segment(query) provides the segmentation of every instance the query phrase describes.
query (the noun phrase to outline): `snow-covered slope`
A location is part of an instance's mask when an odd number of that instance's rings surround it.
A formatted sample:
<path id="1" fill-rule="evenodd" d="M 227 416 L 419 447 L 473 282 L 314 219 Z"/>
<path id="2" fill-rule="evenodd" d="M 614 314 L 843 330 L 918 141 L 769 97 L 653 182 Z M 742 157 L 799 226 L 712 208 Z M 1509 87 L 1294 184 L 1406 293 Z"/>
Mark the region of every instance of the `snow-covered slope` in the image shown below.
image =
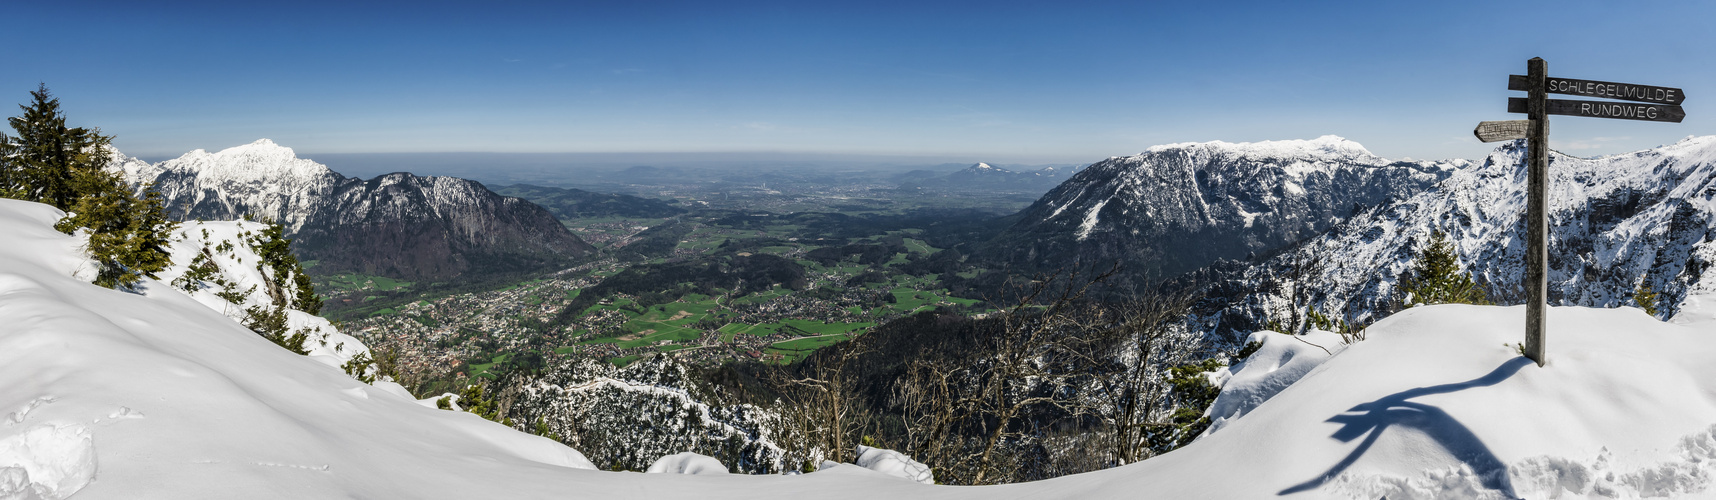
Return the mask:
<path id="1" fill-rule="evenodd" d="M 160 281 L 173 284 L 198 302 L 239 322 L 246 320 L 246 311 L 252 308 L 272 309 L 277 304 L 267 291 L 273 281 L 254 247 L 256 237 L 266 229 L 266 224 L 248 221 L 192 221 L 182 223 L 170 241 L 171 266 L 158 274 Z M 312 358 L 334 367 L 339 367 L 369 350 L 362 342 L 339 331 L 327 319 L 292 308 L 286 308 L 287 328 L 292 331 L 307 331 L 305 346 Z M 208 273 L 198 280 L 190 268 L 194 265 L 207 266 Z"/>
<path id="2" fill-rule="evenodd" d="M 1660 316 L 1672 316 L 1682 298 L 1716 289 L 1716 136 L 1690 138 L 1651 150 L 1586 159 L 1551 153 L 1549 205 L 1549 303 L 1603 307 L 1631 304 L 1633 292 L 1641 282 L 1664 294 Z M 1363 320 L 1388 307 L 1396 295 L 1395 282 L 1435 230 L 1444 231 L 1459 253 L 1461 263 L 1481 281 L 1492 283 L 1502 302 L 1522 300 L 1517 291 L 1523 270 L 1524 153 L 1523 140 L 1498 146 L 1479 166 L 1459 171 L 1434 188 L 1407 199 L 1366 210 L 1292 252 L 1245 271 L 1243 278 L 1225 288 L 1246 296 L 1224 311 L 1222 320 L 1243 331 L 1256 325 L 1243 320 L 1284 314 L 1292 290 L 1310 292 L 1299 305 L 1310 304 L 1326 314 Z M 1261 289 L 1276 292 L 1252 295 L 1248 291 Z"/>
<path id="3" fill-rule="evenodd" d="M 680 452 L 693 452 L 715 457 L 736 472 L 753 474 L 782 472 L 796 469 L 805 460 L 821 461 L 821 456 L 793 456 L 779 444 L 784 418 L 751 404 L 718 404 L 722 398 L 695 383 L 686 366 L 662 357 L 648 357 L 618 369 L 604 361 L 589 359 L 568 360 L 541 376 L 515 382 L 507 389 L 514 401 L 509 418 L 529 424 L 539 423 L 579 447 L 591 451 L 591 459 L 611 468 L 638 470 L 650 469 L 658 458 Z"/>
<path id="4" fill-rule="evenodd" d="M 993 487 L 937 487 L 901 480 L 858 467 L 836 467 L 800 476 L 637 474 L 582 470 L 578 452 L 546 439 L 519 433 L 467 413 L 437 410 L 353 380 L 338 370 L 279 348 L 163 282 L 146 280 L 137 294 L 96 287 L 71 275 L 86 265 L 75 239 L 50 228 L 60 213 L 45 205 L 0 199 L 0 391 L 0 498 L 363 498 L 556 498 L 572 495 L 602 498 L 1239 498 L 1436 498 L 1709 496 L 1716 455 L 1716 299 L 1689 300 L 1674 322 L 1660 322 L 1633 309 L 1550 308 L 1549 366 L 1537 368 L 1507 345 L 1521 337 L 1523 311 L 1520 307 L 1434 306 L 1410 309 L 1371 326 L 1368 339 L 1339 352 L 1279 392 L 1186 448 L 1128 466 L 1039 482 Z"/>
<path id="5" fill-rule="evenodd" d="M 1326 135 L 1317 139 L 1246 143 L 1206 142 L 1156 146 L 1137 156 L 1111 158 L 1089 166 L 1049 192 L 1020 214 L 1021 219 L 988 246 L 985 256 L 1025 269 L 1056 269 L 1076 261 L 1104 267 L 1121 260 L 1138 276 L 1168 278 L 1222 259 L 1242 259 L 1321 232 L 1353 213 L 1358 206 L 1374 205 L 1420 192 L 1468 163 L 1462 160 L 1446 162 L 1393 161 L 1375 156 L 1353 141 Z"/>
<path id="6" fill-rule="evenodd" d="M 297 157 L 293 150 L 264 139 L 215 152 L 196 150 L 174 159 L 152 164 L 116 152 L 112 168 L 139 190 L 151 185 L 162 194 L 170 214 L 179 219 L 235 220 L 247 215 L 269 218 L 284 224 L 297 252 L 331 272 L 352 271 L 413 279 L 443 278 L 471 271 L 514 271 L 557 259 L 585 255 L 594 249 L 564 228 L 548 211 L 521 199 L 499 196 L 475 181 L 448 177 L 421 177 L 405 173 L 392 173 L 368 180 L 345 177 L 314 161 Z"/>

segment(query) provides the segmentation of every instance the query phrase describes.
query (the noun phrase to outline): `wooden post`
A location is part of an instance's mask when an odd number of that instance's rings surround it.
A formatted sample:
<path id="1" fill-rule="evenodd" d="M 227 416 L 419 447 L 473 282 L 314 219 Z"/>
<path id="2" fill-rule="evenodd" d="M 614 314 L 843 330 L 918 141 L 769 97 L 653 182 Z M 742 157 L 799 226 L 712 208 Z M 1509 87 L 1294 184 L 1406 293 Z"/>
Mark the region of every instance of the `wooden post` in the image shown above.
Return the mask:
<path id="1" fill-rule="evenodd" d="M 1527 194 L 1526 269 L 1523 282 L 1527 298 L 1524 355 L 1542 367 L 1546 362 L 1545 341 L 1547 286 L 1546 262 L 1547 258 L 1547 172 L 1549 167 L 1547 142 L 1548 130 L 1548 81 L 1546 63 L 1541 57 L 1528 60 L 1528 114 L 1529 120 L 1527 166 Z"/>

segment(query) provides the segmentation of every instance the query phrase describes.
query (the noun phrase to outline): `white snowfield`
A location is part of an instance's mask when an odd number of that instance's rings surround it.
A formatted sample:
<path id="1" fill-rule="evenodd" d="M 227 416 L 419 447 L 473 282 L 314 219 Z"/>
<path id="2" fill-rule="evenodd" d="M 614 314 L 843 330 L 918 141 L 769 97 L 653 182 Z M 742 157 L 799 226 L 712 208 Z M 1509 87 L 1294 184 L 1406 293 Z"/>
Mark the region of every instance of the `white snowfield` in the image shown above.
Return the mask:
<path id="1" fill-rule="evenodd" d="M 717 459 L 692 452 L 684 452 L 662 457 L 656 461 L 647 469 L 645 473 L 660 474 L 718 475 L 729 474 L 728 468 Z"/>
<path id="2" fill-rule="evenodd" d="M 1630 498 L 1650 496 L 1709 497 L 1716 452 L 1716 309 L 1689 304 L 1675 322 L 1659 322 L 1634 309 L 1551 308 L 1547 367 L 1538 367 L 1515 354 L 1524 318 L 1520 307 L 1435 306 L 1410 309 L 1371 326 L 1368 339 L 1334 355 L 1273 396 L 1186 448 L 1129 466 L 1040 482 L 991 487 L 927 486 L 846 465 L 800 476 L 641 474 L 586 470 L 580 453 L 549 440 L 520 433 L 467 413 L 438 410 L 354 380 L 332 367 L 279 348 L 164 283 L 146 282 L 143 295 L 99 288 L 71 275 L 84 265 L 77 240 L 50 229 L 59 212 L 44 205 L 0 199 L 0 498 L 154 499 L 450 498 L 1021 498 Z"/>

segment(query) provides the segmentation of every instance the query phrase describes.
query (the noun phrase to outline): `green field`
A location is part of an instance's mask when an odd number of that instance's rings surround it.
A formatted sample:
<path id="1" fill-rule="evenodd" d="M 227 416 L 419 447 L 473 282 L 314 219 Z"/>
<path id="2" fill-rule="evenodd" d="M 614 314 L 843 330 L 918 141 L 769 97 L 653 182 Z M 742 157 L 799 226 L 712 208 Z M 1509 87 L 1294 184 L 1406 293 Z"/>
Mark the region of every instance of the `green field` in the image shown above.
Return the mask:
<path id="1" fill-rule="evenodd" d="M 356 274 L 339 274 L 326 277 L 326 285 L 336 290 L 346 291 L 367 290 L 390 291 L 406 289 L 415 283 L 392 279 L 387 277 Z"/>
<path id="2" fill-rule="evenodd" d="M 778 342 L 765 349 L 764 354 L 779 355 L 784 363 L 791 363 L 796 362 L 818 349 L 839 343 L 850 339 L 851 335 L 829 335 L 831 336 L 810 337 Z"/>
<path id="3" fill-rule="evenodd" d="M 855 323 L 829 323 L 818 321 L 808 320 L 788 319 L 780 322 L 784 324 L 814 335 L 823 335 L 841 333 L 846 333 L 874 326 L 874 323 L 865 322 Z"/>
<path id="4" fill-rule="evenodd" d="M 489 363 L 473 364 L 469 365 L 471 369 L 470 377 L 482 377 L 494 379 L 495 375 L 488 372 L 494 365 L 507 360 L 511 355 L 511 353 L 506 353 L 492 358 Z"/>

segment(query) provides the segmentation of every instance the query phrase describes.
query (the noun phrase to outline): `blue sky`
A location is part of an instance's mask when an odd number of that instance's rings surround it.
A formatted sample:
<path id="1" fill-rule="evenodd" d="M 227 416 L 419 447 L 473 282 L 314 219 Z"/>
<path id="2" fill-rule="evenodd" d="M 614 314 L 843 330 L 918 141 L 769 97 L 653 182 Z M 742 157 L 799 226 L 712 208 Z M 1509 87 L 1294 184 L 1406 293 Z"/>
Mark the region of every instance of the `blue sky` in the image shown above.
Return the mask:
<path id="1" fill-rule="evenodd" d="M 1681 125 L 1562 117 L 1553 118 L 1553 147 L 1578 155 L 1618 153 L 1716 132 L 1716 2 L 964 2 L 631 2 L 342 4 L 336 3 L 31 2 L 9 6 L 0 39 L 0 102 L 22 103 L 39 81 L 60 95 L 74 124 L 100 127 L 133 155 L 172 156 L 196 148 L 219 149 L 267 137 L 305 154 L 371 152 L 625 152 L 765 151 L 924 155 L 996 162 L 1089 162 L 1170 142 L 1310 138 L 1331 133 L 1359 141 L 1383 157 L 1478 158 L 1490 149 L 1469 135 L 1476 121 L 1519 118 L 1505 112 L 1507 73 L 1523 73 L 1526 58 L 1544 56 L 1555 76 L 1674 86 L 1686 89 L 1688 119 Z"/>

